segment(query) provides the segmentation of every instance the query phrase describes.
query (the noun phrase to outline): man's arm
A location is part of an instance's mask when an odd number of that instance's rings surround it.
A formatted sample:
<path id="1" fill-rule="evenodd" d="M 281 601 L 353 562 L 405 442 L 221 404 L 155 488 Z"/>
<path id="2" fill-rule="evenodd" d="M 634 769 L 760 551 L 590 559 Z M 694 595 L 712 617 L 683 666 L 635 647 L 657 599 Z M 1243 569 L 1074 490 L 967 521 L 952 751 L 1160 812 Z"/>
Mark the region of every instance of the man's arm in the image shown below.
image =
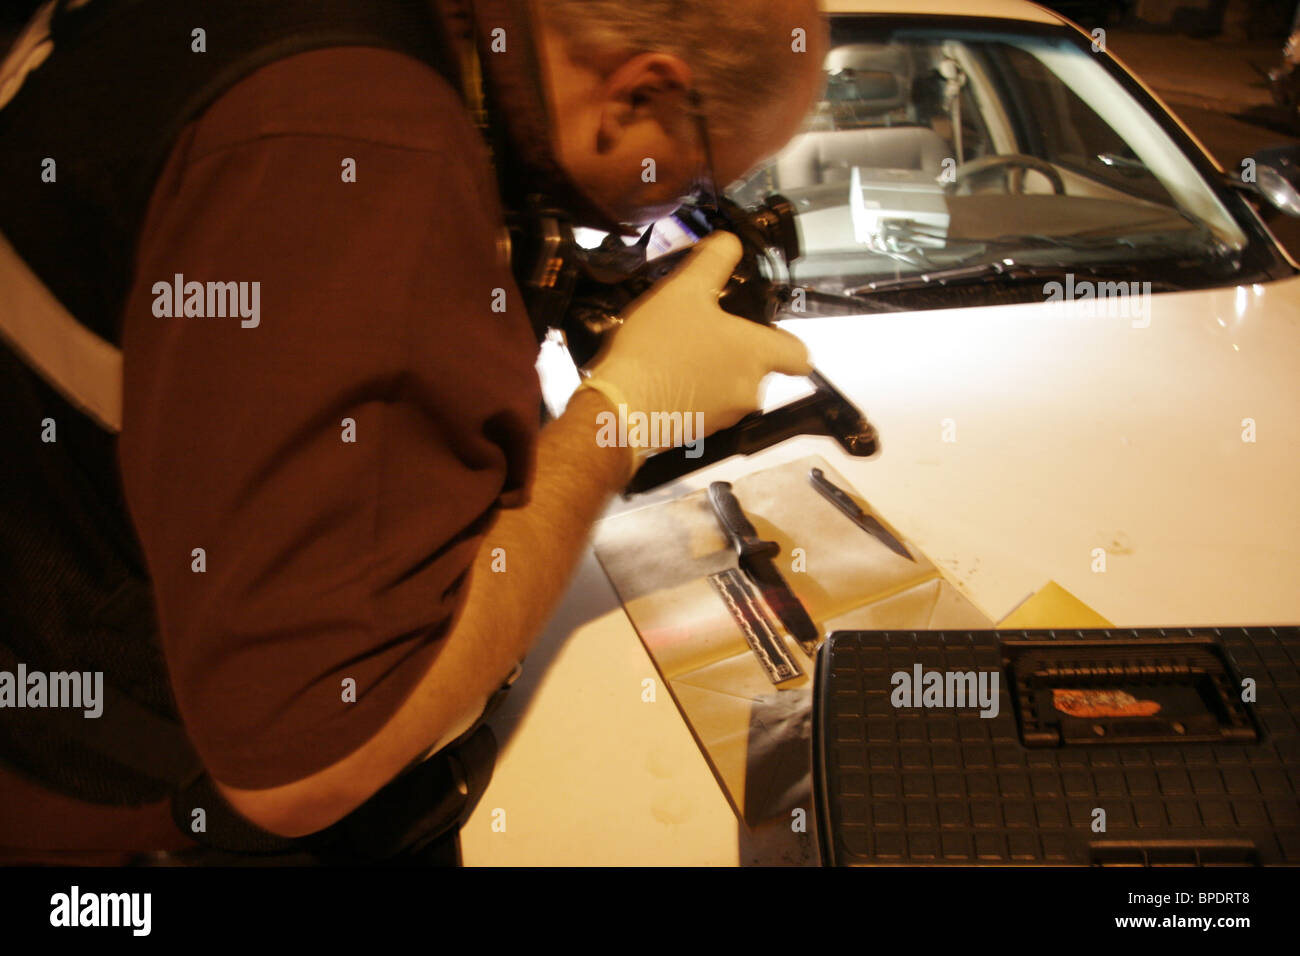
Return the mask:
<path id="1" fill-rule="evenodd" d="M 715 300 L 741 253 L 737 238 L 724 234 L 706 239 L 676 272 L 632 306 L 594 365 L 601 387 L 577 390 L 563 416 L 542 432 L 530 503 L 518 511 L 501 513 L 480 548 L 472 568 L 466 599 L 442 650 L 412 694 L 377 734 L 355 751 L 324 770 L 289 784 L 263 790 L 222 789 L 233 806 L 260 826 L 285 836 L 305 835 L 331 824 L 359 805 L 435 741 L 449 743 L 469 725 L 535 637 L 565 587 L 592 525 L 613 491 L 627 484 L 640 452 L 597 443 L 600 420 L 618 413 L 609 391 L 634 410 L 695 410 L 703 417 L 705 433 L 730 425 L 755 405 L 758 384 L 770 370 L 803 375 L 809 370 L 805 348 L 794 337 L 724 313 Z M 506 549 L 507 571 L 494 574 L 491 565 L 495 548 Z"/>
<path id="2" fill-rule="evenodd" d="M 181 135 L 154 190 L 123 320 L 124 424 L 118 448 L 125 495 L 153 582 L 159 634 L 179 715 L 210 775 L 236 789 L 268 790 L 307 778 L 341 761 L 378 735 L 426 677 L 463 609 L 474 562 L 497 512 L 524 504 L 536 463 L 538 434 L 537 344 L 500 247 L 502 224 L 484 146 L 451 88 L 428 67 L 394 52 L 352 47 L 302 53 L 264 68 L 237 84 Z M 246 323 L 234 308 L 212 310 L 213 290 L 225 282 L 249 291 L 257 319 Z M 157 287 L 186 286 L 174 309 L 159 309 Z M 433 745 L 448 726 L 425 727 L 423 745 Z M 473 704 L 467 692 L 454 708 L 459 716 Z"/>
<path id="3" fill-rule="evenodd" d="M 628 449 L 599 447 L 595 442 L 597 414 L 613 406 L 596 390 L 579 389 L 562 416 L 542 431 L 538 446 L 537 471 L 528 505 L 499 513 L 472 566 L 464 605 L 432 666 L 400 709 L 366 744 L 333 765 L 290 784 L 262 790 L 219 788 L 234 808 L 262 828 L 284 836 L 301 836 L 329 826 L 365 801 L 435 742 L 440 746 L 450 742 L 478 716 L 491 693 L 498 688 L 538 634 L 566 586 L 588 538 L 590 528 L 611 496 L 627 478 Z M 494 572 L 491 567 L 495 548 L 505 549 L 506 571 Z"/>
<path id="4" fill-rule="evenodd" d="M 249 819 L 285 835 L 313 832 L 343 817 L 431 747 L 458 737 L 529 645 L 561 592 L 596 514 L 631 470 L 631 452 L 596 444 L 596 415 L 616 405 L 703 415 L 707 433 L 752 409 L 760 379 L 771 370 L 804 375 L 807 355 L 797 339 L 722 312 L 716 299 L 741 251 L 734 236 L 713 237 L 667 282 L 633 306 L 595 370 L 612 403 L 584 388 L 564 417 L 537 436 L 536 344 L 499 249 L 500 218 L 477 136 L 450 89 L 427 68 L 385 51 L 348 48 L 299 54 L 243 80 L 181 138 L 154 193 L 124 322 L 124 425 L 119 445 L 125 493 L 154 581 L 160 633 L 178 708 L 204 765 Z M 260 321 L 156 311 L 155 282 L 183 274 L 186 281 L 260 280 Z M 340 159 L 356 160 L 356 180 L 340 179 Z M 507 550 L 507 572 L 490 569 L 497 547 Z M 510 309 L 495 309 L 504 290 Z"/>

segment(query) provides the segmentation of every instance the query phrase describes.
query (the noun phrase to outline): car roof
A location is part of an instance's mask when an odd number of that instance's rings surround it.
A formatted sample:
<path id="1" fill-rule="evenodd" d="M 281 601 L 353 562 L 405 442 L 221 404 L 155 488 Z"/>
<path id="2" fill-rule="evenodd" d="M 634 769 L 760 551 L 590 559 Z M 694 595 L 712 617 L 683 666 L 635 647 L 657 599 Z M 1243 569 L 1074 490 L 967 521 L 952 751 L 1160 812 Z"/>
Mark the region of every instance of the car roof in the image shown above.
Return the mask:
<path id="1" fill-rule="evenodd" d="M 1000 18 L 1042 23 L 1063 24 L 1064 19 L 1051 11 L 1025 0 L 982 0 L 977 5 L 968 0 L 821 0 L 825 13 L 859 13 L 913 15 L 974 16 Z"/>

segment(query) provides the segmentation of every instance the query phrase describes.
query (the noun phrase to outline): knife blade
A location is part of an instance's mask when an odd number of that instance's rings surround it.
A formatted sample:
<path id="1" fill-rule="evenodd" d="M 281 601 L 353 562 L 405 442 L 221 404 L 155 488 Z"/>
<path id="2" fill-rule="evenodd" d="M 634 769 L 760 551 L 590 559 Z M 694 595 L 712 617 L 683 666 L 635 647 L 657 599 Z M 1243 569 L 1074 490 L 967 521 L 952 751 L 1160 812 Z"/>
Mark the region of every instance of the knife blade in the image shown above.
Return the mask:
<path id="1" fill-rule="evenodd" d="M 764 599 L 788 631 L 810 656 L 814 654 L 822 635 L 772 561 L 781 549 L 778 543 L 761 539 L 748 519 L 728 482 L 716 481 L 709 485 L 708 495 L 711 506 L 722 530 L 737 553 L 740 567 L 759 590 Z"/>
<path id="2" fill-rule="evenodd" d="M 815 489 L 855 523 L 897 554 L 915 563 L 915 559 L 904 545 L 877 519 L 860 508 L 850 495 L 829 480 L 820 468 L 812 468 L 809 475 L 810 480 Z"/>
<path id="3" fill-rule="evenodd" d="M 788 650 L 746 576 L 737 568 L 728 568 L 709 576 L 708 580 L 727 606 L 760 665 L 774 685 L 779 685 L 803 676 L 803 670 Z"/>

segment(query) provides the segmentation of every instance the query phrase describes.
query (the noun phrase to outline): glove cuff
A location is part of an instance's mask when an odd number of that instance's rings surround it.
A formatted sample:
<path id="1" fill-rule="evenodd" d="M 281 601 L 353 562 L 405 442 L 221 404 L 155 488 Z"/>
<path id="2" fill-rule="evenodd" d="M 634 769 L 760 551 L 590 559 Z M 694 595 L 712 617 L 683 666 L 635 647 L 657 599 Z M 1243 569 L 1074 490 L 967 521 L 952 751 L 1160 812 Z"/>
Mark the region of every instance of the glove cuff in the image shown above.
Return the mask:
<path id="1" fill-rule="evenodd" d="M 619 415 L 626 414 L 626 410 L 631 407 L 625 395 L 617 386 L 605 379 L 592 376 L 584 378 L 580 387 L 594 390 L 602 394 L 614 407 L 614 414 Z M 626 448 L 627 462 L 623 487 L 628 483 L 639 468 L 642 462 L 654 450 L 634 447 L 629 444 Z"/>

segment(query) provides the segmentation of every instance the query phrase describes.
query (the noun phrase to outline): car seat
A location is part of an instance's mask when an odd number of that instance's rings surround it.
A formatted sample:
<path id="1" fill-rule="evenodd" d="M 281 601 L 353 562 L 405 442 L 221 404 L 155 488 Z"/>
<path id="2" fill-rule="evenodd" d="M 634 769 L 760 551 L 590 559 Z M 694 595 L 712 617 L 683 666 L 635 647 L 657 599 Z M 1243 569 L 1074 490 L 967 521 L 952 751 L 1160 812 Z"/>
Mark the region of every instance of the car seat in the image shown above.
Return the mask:
<path id="1" fill-rule="evenodd" d="M 786 190 L 848 180 L 853 166 L 924 171 L 938 177 L 944 158 L 953 155 L 951 146 L 929 127 L 916 124 L 911 104 L 914 66 L 909 50 L 903 45 L 864 43 L 838 46 L 826 56 L 824 68 L 828 75 L 825 108 L 835 120 L 835 129 L 809 131 L 795 138 L 777 159 L 774 168 L 776 188 Z"/>

